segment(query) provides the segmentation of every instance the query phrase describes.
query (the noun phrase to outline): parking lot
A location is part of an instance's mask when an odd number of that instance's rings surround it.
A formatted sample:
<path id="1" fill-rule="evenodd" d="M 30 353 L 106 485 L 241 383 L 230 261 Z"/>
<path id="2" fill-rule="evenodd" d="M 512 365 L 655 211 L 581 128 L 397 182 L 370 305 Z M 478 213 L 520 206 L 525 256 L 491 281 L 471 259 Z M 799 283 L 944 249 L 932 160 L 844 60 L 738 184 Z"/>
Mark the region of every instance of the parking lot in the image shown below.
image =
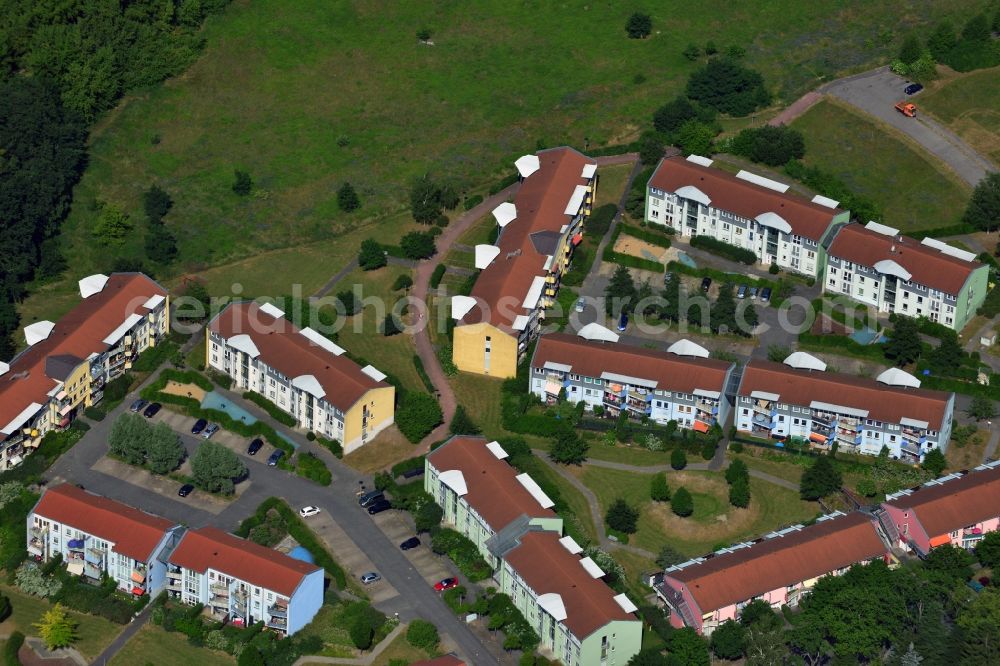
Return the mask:
<path id="1" fill-rule="evenodd" d="M 428 584 L 432 585 L 444 578 L 455 575 L 447 566 L 445 557 L 434 554 L 430 548 L 430 536 L 421 534 L 421 545 L 403 553 Z M 409 516 L 403 512 L 395 510 L 389 510 L 373 516 L 376 524 L 396 547 L 402 542 L 415 534 Z"/>

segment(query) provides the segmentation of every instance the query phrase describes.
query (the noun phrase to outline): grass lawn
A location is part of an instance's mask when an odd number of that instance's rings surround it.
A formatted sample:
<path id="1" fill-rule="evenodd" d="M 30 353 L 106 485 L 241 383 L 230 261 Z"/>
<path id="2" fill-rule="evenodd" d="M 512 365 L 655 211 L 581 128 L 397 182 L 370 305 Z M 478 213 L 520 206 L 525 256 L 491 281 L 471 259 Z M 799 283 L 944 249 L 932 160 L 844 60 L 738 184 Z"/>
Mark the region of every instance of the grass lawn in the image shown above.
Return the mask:
<path id="1" fill-rule="evenodd" d="M 70 615 L 78 623 L 77 630 L 78 637 L 73 646 L 89 659 L 96 658 L 124 628 L 103 618 L 69 610 Z M 45 600 L 24 594 L 12 587 L 0 584 L 0 591 L 9 598 L 12 606 L 12 614 L 4 623 L 4 627 L 9 627 L 8 631 L 18 630 L 27 635 L 38 635 L 37 629 L 33 626 L 52 605 Z"/>
<path id="2" fill-rule="evenodd" d="M 744 452 L 734 456 L 743 460 L 750 469 L 756 469 L 766 473 L 795 483 L 799 483 L 806 467 L 790 460 L 787 454 L 774 453 L 748 445 L 744 445 Z M 807 458 L 811 462 L 813 458 Z"/>
<path id="3" fill-rule="evenodd" d="M 927 90 L 918 97 L 917 102 L 921 110 L 934 116 L 952 129 L 983 155 L 1000 166 L 1000 68 L 991 68 L 958 75 L 948 79 L 929 84 Z"/>
<path id="4" fill-rule="evenodd" d="M 616 562 L 625 569 L 629 595 L 636 603 L 648 595 L 650 589 L 642 579 L 642 574 L 654 571 L 658 568 L 655 561 L 623 548 L 610 550 L 612 555 Z"/>
<path id="5" fill-rule="evenodd" d="M 983 463 L 985 448 L 990 439 L 992 433 L 987 429 L 979 429 L 974 436 L 967 441 L 963 447 L 953 440 L 949 443 L 949 447 L 946 453 L 946 458 L 948 462 L 948 470 L 953 471 L 973 468 Z"/>
<path id="6" fill-rule="evenodd" d="M 235 664 L 236 660 L 226 653 L 192 646 L 183 634 L 165 631 L 161 628 L 153 625 L 146 625 L 134 636 L 110 662 L 110 666 L 131 666 L 139 664 L 155 663 L 159 666 L 188 666 L 195 664 L 202 666 L 223 666 Z"/>
<path id="7" fill-rule="evenodd" d="M 609 203 L 618 204 L 624 192 L 626 183 L 633 167 L 631 164 L 599 167 L 598 171 L 599 183 L 594 208 Z"/>
<path id="8" fill-rule="evenodd" d="M 460 268 L 475 269 L 475 253 L 457 248 L 453 248 L 445 257 L 442 261 L 447 265 Z"/>
<path id="9" fill-rule="evenodd" d="M 680 518 L 673 514 L 668 503 L 654 503 L 649 499 L 650 475 L 585 466 L 579 472 L 581 480 L 596 494 L 603 511 L 619 496 L 640 510 L 637 532 L 630 537 L 629 543 L 655 553 L 664 545 L 670 544 L 686 555 L 697 555 L 714 550 L 716 545 L 727 544 L 758 536 L 783 526 L 800 522 L 816 515 L 819 507 L 814 503 L 801 501 L 794 492 L 751 477 L 751 506 L 747 509 L 737 509 L 728 505 L 728 487 L 721 472 L 668 472 L 667 479 L 672 492 L 682 485 L 692 493 L 696 510 L 690 518 Z"/>
<path id="10" fill-rule="evenodd" d="M 371 666 L 389 666 L 395 659 L 406 663 L 413 663 L 419 661 L 428 659 L 429 655 L 424 651 L 409 644 L 406 639 L 406 632 L 404 631 L 393 640 L 379 656 L 374 659 Z"/>
<path id="11" fill-rule="evenodd" d="M 206 343 L 205 334 L 201 333 L 199 336 L 199 340 L 193 347 L 186 357 L 185 361 L 188 366 L 194 368 L 205 365 L 206 359 Z"/>
<path id="12" fill-rule="evenodd" d="M 459 238 L 458 243 L 467 245 L 473 247 L 478 244 L 491 244 L 495 235 L 497 226 L 496 220 L 491 211 L 470 226 Z"/>
<path id="13" fill-rule="evenodd" d="M 344 457 L 343 462 L 355 469 L 366 474 L 371 474 L 391 466 L 397 462 L 414 456 L 414 444 L 410 443 L 394 425 L 380 433 L 377 438 Z"/>
<path id="14" fill-rule="evenodd" d="M 806 153 L 804 162 L 835 174 L 856 191 L 869 197 L 881 205 L 885 223 L 906 232 L 956 223 L 965 207 L 969 192 L 957 177 L 945 171 L 943 166 L 905 141 L 890 128 L 831 101 L 822 101 L 791 124 L 806 136 Z"/>

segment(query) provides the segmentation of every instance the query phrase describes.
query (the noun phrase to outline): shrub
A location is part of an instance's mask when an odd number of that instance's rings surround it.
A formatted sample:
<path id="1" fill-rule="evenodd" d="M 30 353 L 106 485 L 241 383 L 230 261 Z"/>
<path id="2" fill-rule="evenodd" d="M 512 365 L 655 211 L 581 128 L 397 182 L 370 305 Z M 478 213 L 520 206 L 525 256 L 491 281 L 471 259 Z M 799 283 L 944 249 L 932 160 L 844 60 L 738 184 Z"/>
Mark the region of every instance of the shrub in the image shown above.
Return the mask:
<path id="1" fill-rule="evenodd" d="M 360 616 L 356 616 L 349 626 L 349 635 L 354 646 L 360 650 L 368 650 L 371 646 L 374 635 L 374 630 L 367 618 Z"/>
<path id="2" fill-rule="evenodd" d="M 749 128 L 744 130 L 732 141 L 730 149 L 735 154 L 743 156 L 756 162 L 772 166 L 780 166 L 786 164 L 792 159 L 803 159 L 805 152 L 805 144 L 803 135 L 798 131 L 783 125 L 777 126 L 766 125 L 758 128 Z"/>
<path id="3" fill-rule="evenodd" d="M 430 394 L 410 391 L 401 399 L 395 415 L 395 421 L 397 426 L 407 439 L 413 443 L 418 443 L 438 425 L 442 422 L 443 416 L 440 406 Z"/>
<path id="4" fill-rule="evenodd" d="M 643 39 L 647 37 L 651 34 L 652 26 L 652 21 L 650 15 L 639 12 L 635 12 L 629 18 L 626 24 L 625 29 L 629 38 L 634 39 Z"/>
<path id="5" fill-rule="evenodd" d="M 253 182 L 250 174 L 245 171 L 239 170 L 234 170 L 234 181 L 232 187 L 233 192 L 234 192 L 240 196 L 245 196 L 251 193 Z"/>
<path id="6" fill-rule="evenodd" d="M 703 250 L 730 260 L 749 265 L 757 264 L 758 258 L 755 253 L 749 250 L 732 245 L 711 237 L 703 235 L 696 235 L 691 238 L 690 242 L 691 246 Z"/>
<path id="7" fill-rule="evenodd" d="M 311 480 L 323 486 L 329 486 L 332 481 L 332 474 L 323 461 L 313 454 L 308 452 L 298 454 L 296 472 L 298 475 Z"/>
<path id="8" fill-rule="evenodd" d="M 615 500 L 609 508 L 606 514 L 606 523 L 614 530 L 627 534 L 633 534 L 636 530 L 636 525 L 639 515 L 639 511 L 630 505 L 623 499 L 620 498 Z"/>
<path id="9" fill-rule="evenodd" d="M 661 472 L 654 475 L 651 479 L 650 496 L 652 500 L 662 502 L 670 501 L 670 490 L 667 482 L 665 473 Z"/>
<path id="10" fill-rule="evenodd" d="M 251 391 L 247 391 L 242 394 L 243 398 L 254 403 L 263 409 L 270 416 L 277 421 L 282 424 L 289 427 L 297 427 L 297 420 L 290 414 L 282 410 L 275 404 L 259 393 Z"/>
<path id="11" fill-rule="evenodd" d="M 685 468 L 687 464 L 687 457 L 685 451 L 680 448 L 675 448 L 671 453 L 671 467 L 676 470 L 680 470 Z"/>
<path id="12" fill-rule="evenodd" d="M 3 658 L 4 666 L 20 666 L 21 662 L 17 655 L 25 640 L 25 636 L 22 632 L 15 630 L 8 637 L 3 649 Z"/>
<path id="13" fill-rule="evenodd" d="M 482 558 L 476 545 L 469 539 L 455 530 L 448 528 L 441 528 L 432 536 L 431 549 L 438 554 L 446 554 L 466 577 L 472 582 L 479 582 L 489 577 L 492 572 L 488 563 Z"/>
<path id="14" fill-rule="evenodd" d="M 730 116 L 742 116 L 747 115 L 770 102 L 770 96 L 764 84 L 763 77 L 758 73 L 742 66 L 730 58 L 718 58 L 709 60 L 705 66 L 691 74 L 685 91 L 689 97 Z M 698 50 L 696 45 L 693 50 Z"/>
<path id="15" fill-rule="evenodd" d="M 360 207 L 361 203 L 355 188 L 348 182 L 344 182 L 337 192 L 337 199 L 339 208 L 343 211 L 349 213 Z"/>
<path id="16" fill-rule="evenodd" d="M 413 260 L 425 259 L 435 254 L 436 250 L 433 236 L 429 234 L 421 232 L 411 232 L 404 235 L 400 240 L 400 247 L 405 257 Z"/>
<path id="17" fill-rule="evenodd" d="M 415 619 L 410 624 L 407 630 L 406 639 L 409 644 L 429 652 L 436 648 L 440 640 L 437 628 L 434 624 L 428 621 L 420 619 Z"/>
<path id="18" fill-rule="evenodd" d="M 689 492 L 684 487 L 680 487 L 674 493 L 671 499 L 671 508 L 674 513 L 679 516 L 684 517 L 690 516 L 693 512 L 693 499 Z"/>
<path id="19" fill-rule="evenodd" d="M 106 412 L 101 406 L 89 406 L 84 411 L 84 416 L 89 419 L 95 421 L 102 421 L 106 416 Z"/>
<path id="20" fill-rule="evenodd" d="M 398 276 L 392 286 L 392 290 L 397 291 L 407 289 L 413 285 L 413 281 L 411 276 L 407 274 L 403 273 Z"/>
<path id="21" fill-rule="evenodd" d="M 366 239 L 362 241 L 358 257 L 359 266 L 366 271 L 378 269 L 387 265 L 387 259 L 385 250 L 378 242 L 373 239 Z"/>
<path id="22" fill-rule="evenodd" d="M 463 203 L 463 208 L 467 211 L 482 203 L 484 199 L 482 195 L 478 194 L 466 198 Z"/>
<path id="23" fill-rule="evenodd" d="M 709 440 L 702 444 L 701 455 L 704 460 L 710 460 L 714 457 L 716 449 L 716 442 Z"/>
<path id="24" fill-rule="evenodd" d="M 447 269 L 445 264 L 438 264 L 435 268 L 431 276 L 429 284 L 432 289 L 437 289 L 441 282 L 445 274 Z"/>

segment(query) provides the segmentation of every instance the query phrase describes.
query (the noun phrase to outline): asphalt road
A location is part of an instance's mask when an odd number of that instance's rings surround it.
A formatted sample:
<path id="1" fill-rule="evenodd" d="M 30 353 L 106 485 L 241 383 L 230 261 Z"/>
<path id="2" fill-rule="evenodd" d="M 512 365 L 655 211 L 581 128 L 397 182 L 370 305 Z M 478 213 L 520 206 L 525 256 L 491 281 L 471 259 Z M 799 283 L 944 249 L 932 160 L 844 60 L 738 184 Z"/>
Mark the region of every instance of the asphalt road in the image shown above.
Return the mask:
<path id="1" fill-rule="evenodd" d="M 475 664 L 499 664 L 497 657 L 489 652 L 472 631 L 452 613 L 401 551 L 379 528 L 368 514 L 358 506 L 355 494 L 361 480 L 371 489 L 371 481 L 340 462 L 327 451 L 275 422 L 254 406 L 232 393 L 220 391 L 296 441 L 302 450 L 309 450 L 323 459 L 333 474 L 333 485 L 324 487 L 280 469 L 267 467 L 264 459 L 243 457 L 249 470 L 250 487 L 219 515 L 197 509 L 181 498 L 169 498 L 151 490 L 119 479 L 90 468 L 104 455 L 110 428 L 117 416 L 126 411 L 135 395 L 131 395 L 101 422 L 92 424 L 91 430 L 47 472 L 45 479 L 50 482 L 64 480 L 79 484 L 90 490 L 192 527 L 212 525 L 228 531 L 234 529 L 242 519 L 250 515 L 261 501 L 271 496 L 282 497 L 293 507 L 315 505 L 326 511 L 369 558 L 380 573 L 400 594 L 394 606 L 404 621 L 419 616 L 432 622 L 453 640 L 466 659 Z M 190 452 L 197 440 L 184 434 L 182 438 Z"/>
<path id="2" fill-rule="evenodd" d="M 956 134 L 919 111 L 920 101 L 919 93 L 908 99 L 918 107 L 918 114 L 916 118 L 907 117 L 894 109 L 895 104 L 907 96 L 902 92 L 908 81 L 884 68 L 837 80 L 823 87 L 819 91 L 838 98 L 873 116 L 908 135 L 926 150 L 941 160 L 971 186 L 975 186 L 994 167 Z"/>

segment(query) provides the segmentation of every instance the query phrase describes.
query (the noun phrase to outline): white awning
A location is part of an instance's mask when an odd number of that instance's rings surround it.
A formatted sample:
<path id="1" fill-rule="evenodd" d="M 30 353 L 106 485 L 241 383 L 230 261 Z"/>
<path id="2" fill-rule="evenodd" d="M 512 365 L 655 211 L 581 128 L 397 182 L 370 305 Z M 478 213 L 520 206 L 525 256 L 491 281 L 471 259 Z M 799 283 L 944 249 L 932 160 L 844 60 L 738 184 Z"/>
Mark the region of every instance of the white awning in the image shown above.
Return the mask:
<path id="1" fill-rule="evenodd" d="M 521 331 L 526 328 L 530 320 L 529 316 L 523 315 L 518 315 L 513 322 L 511 326 L 515 330 Z"/>
<path id="2" fill-rule="evenodd" d="M 763 391 L 753 391 L 750 393 L 750 397 L 756 399 L 761 399 L 773 401 L 778 401 L 781 395 Z"/>
<path id="3" fill-rule="evenodd" d="M 451 315 L 454 320 L 461 320 L 476 304 L 476 300 L 470 296 L 456 295 L 451 298 Z"/>
<path id="4" fill-rule="evenodd" d="M 773 212 L 765 212 L 756 216 L 755 220 L 762 225 L 765 226 L 776 229 L 784 233 L 791 233 L 791 225 L 783 218 L 779 215 Z"/>
<path id="5" fill-rule="evenodd" d="M 592 578 L 600 578 L 604 576 L 605 572 L 589 557 L 585 557 L 580 560 L 580 562 L 583 567 Z"/>
<path id="6" fill-rule="evenodd" d="M 912 419 L 908 417 L 902 417 L 900 420 L 900 424 L 904 426 L 925 429 L 929 428 L 929 424 L 928 422 L 916 419 Z"/>
<path id="7" fill-rule="evenodd" d="M 801 351 L 797 351 L 789 355 L 783 362 L 784 364 L 794 368 L 821 371 L 826 371 L 827 365 L 823 361 L 807 353 Z"/>
<path id="8" fill-rule="evenodd" d="M 583 166 L 581 176 L 588 179 L 592 178 L 596 172 L 597 168 L 597 163 L 590 163 Z"/>
<path id="9" fill-rule="evenodd" d="M 84 568 L 84 563 L 82 562 L 71 561 L 66 564 L 66 568 L 69 573 L 78 576 L 83 574 Z"/>
<path id="10" fill-rule="evenodd" d="M 573 366 L 565 364 L 549 361 L 547 361 L 543 366 L 544 369 L 549 370 L 553 370 L 561 372 L 570 372 Z"/>
<path id="11" fill-rule="evenodd" d="M 42 550 L 35 546 L 28 544 L 27 550 L 29 554 L 37 556 L 42 556 L 43 554 Z"/>
<path id="12" fill-rule="evenodd" d="M 331 340 L 320 333 L 308 327 L 300 329 L 299 333 L 308 339 L 312 343 L 337 356 L 344 354 L 345 350 L 337 345 Z"/>
<path id="13" fill-rule="evenodd" d="M 812 198 L 812 202 L 825 207 L 829 208 L 834 209 L 838 207 L 840 202 L 821 195 L 817 195 Z"/>
<path id="14" fill-rule="evenodd" d="M 709 351 L 703 347 L 687 339 L 681 339 L 669 346 L 667 350 L 670 353 L 681 356 L 688 356 L 706 358 L 710 356 Z"/>
<path id="15" fill-rule="evenodd" d="M 609 329 L 594 322 L 583 326 L 577 333 L 578 336 L 590 341 L 617 342 L 620 336 Z"/>
<path id="16" fill-rule="evenodd" d="M 538 303 L 545 285 L 545 277 L 541 276 L 535 276 L 522 304 L 522 307 L 527 310 L 534 310 Z"/>
<path id="17" fill-rule="evenodd" d="M 270 303 L 264 303 L 259 306 L 259 310 L 277 319 L 281 319 L 285 316 L 285 312 L 274 305 Z"/>
<path id="18" fill-rule="evenodd" d="M 624 593 L 622 593 L 613 597 L 614 601 L 627 613 L 635 613 L 638 609 Z"/>
<path id="19" fill-rule="evenodd" d="M 703 205 L 708 206 L 711 204 L 711 199 L 703 192 L 695 186 L 687 185 L 677 189 L 675 193 L 678 197 L 694 201 Z"/>
<path id="20" fill-rule="evenodd" d="M 487 449 L 498 459 L 504 459 L 508 457 L 508 454 L 497 441 L 493 441 L 486 444 Z"/>
<path id="21" fill-rule="evenodd" d="M 547 509 L 554 506 L 554 502 L 545 494 L 537 483 L 527 473 L 523 473 L 516 476 L 516 478 L 521 484 L 532 496 L 539 504 L 543 508 Z"/>
<path id="22" fill-rule="evenodd" d="M 579 211 L 588 192 L 587 186 L 583 185 L 577 185 L 564 210 L 564 214 L 569 215 L 576 215 Z"/>
<path id="23" fill-rule="evenodd" d="M 387 375 L 383 373 L 371 365 L 365 365 L 361 370 L 361 372 L 372 378 L 376 381 L 380 382 L 386 379 Z"/>
<path id="24" fill-rule="evenodd" d="M 964 261 L 971 262 L 976 260 L 977 255 L 973 253 L 955 247 L 933 238 L 925 237 L 921 242 L 922 245 L 933 248 L 945 254 L 959 259 Z"/>
<path id="25" fill-rule="evenodd" d="M 876 381 L 887 385 L 908 387 L 913 388 L 919 388 L 921 384 L 920 380 L 914 376 L 898 368 L 890 368 L 877 376 Z"/>
<path id="26" fill-rule="evenodd" d="M 465 496 L 468 492 L 468 486 L 461 470 L 450 470 L 439 473 L 439 480 L 452 490 L 459 496 Z"/>
<path id="27" fill-rule="evenodd" d="M 475 247 L 475 267 L 478 269 L 484 269 L 500 254 L 500 248 L 496 246 L 488 244 L 477 244 Z"/>
<path id="28" fill-rule="evenodd" d="M 144 302 L 143 307 L 148 310 L 154 310 L 162 303 L 167 299 L 164 296 L 157 294 L 152 296 Z"/>
<path id="29" fill-rule="evenodd" d="M 834 412 L 860 418 L 868 417 L 869 410 L 851 408 L 841 405 L 819 401 L 812 401 L 809 408 L 818 409 L 823 411 Z"/>
<path id="30" fill-rule="evenodd" d="M 550 271 L 552 267 L 554 261 L 554 257 L 551 255 L 547 255 L 543 264 L 543 269 L 546 273 Z"/>
<path id="31" fill-rule="evenodd" d="M 745 170 L 742 170 L 737 173 L 736 177 L 740 179 L 781 193 L 785 193 L 789 189 L 789 185 L 761 176 Z"/>
<path id="32" fill-rule="evenodd" d="M 79 280 L 78 284 L 81 297 L 85 299 L 92 295 L 101 292 L 110 278 L 102 274 L 94 274 Z"/>
<path id="33" fill-rule="evenodd" d="M 492 212 L 498 224 L 501 228 L 504 227 L 517 217 L 516 205 L 510 202 L 505 202 L 498 205 Z"/>
<path id="34" fill-rule="evenodd" d="M 601 378 L 607 380 L 618 383 L 625 383 L 652 389 L 657 386 L 657 381 L 634 377 L 605 371 L 601 373 Z"/>
<path id="35" fill-rule="evenodd" d="M 45 406 L 41 404 L 33 402 L 6 425 L 0 429 L 0 433 L 7 435 L 12 434 L 18 430 Z"/>
<path id="36" fill-rule="evenodd" d="M 229 338 L 226 342 L 227 345 L 241 352 L 245 353 L 252 358 L 257 358 L 260 354 L 259 350 L 251 338 L 248 334 L 240 334 Z"/>
<path id="37" fill-rule="evenodd" d="M 891 275 L 904 280 L 911 280 L 912 274 L 899 264 L 893 260 L 889 259 L 885 259 L 879 261 L 874 264 L 873 268 L 880 273 Z"/>
<path id="38" fill-rule="evenodd" d="M 895 236 L 899 233 L 898 229 L 873 221 L 869 221 L 864 228 L 886 236 Z"/>
<path id="39" fill-rule="evenodd" d="M 327 394 L 315 376 L 311 375 L 302 375 L 292 379 L 292 386 L 310 394 L 317 398 L 322 398 Z"/>
<path id="40" fill-rule="evenodd" d="M 4 362 L 0 362 L 0 377 L 10 371 L 10 365 Z"/>
<path id="41" fill-rule="evenodd" d="M 29 325 L 24 328 L 24 334 L 26 342 L 29 347 L 48 338 L 54 328 L 55 324 L 50 321 L 40 321 Z"/>
<path id="42" fill-rule="evenodd" d="M 721 393 L 717 391 L 703 389 L 697 388 L 699 389 L 694 389 L 693 394 L 698 396 L 710 398 L 714 399 L 718 399 L 721 397 Z"/>
<path id="43" fill-rule="evenodd" d="M 570 536 L 566 536 L 559 539 L 560 544 L 568 551 L 572 554 L 577 554 L 583 551 L 583 548 Z"/>
<path id="44" fill-rule="evenodd" d="M 567 618 L 567 614 L 565 606 L 561 597 L 558 593 L 545 593 L 538 597 L 537 602 L 540 607 L 557 621 L 562 621 Z"/>
<path id="45" fill-rule="evenodd" d="M 702 156 L 694 154 L 690 154 L 686 159 L 690 162 L 706 167 L 710 167 L 713 163 L 712 159 Z"/>
<path id="46" fill-rule="evenodd" d="M 103 340 L 104 343 L 110 345 L 115 343 L 119 340 L 137 324 L 143 320 L 143 316 L 135 313 L 128 316 L 124 322 L 120 325 Z"/>
<path id="47" fill-rule="evenodd" d="M 520 157 L 515 161 L 515 165 L 521 177 L 526 178 L 528 177 L 540 169 L 540 161 L 537 155 L 530 154 Z"/>

